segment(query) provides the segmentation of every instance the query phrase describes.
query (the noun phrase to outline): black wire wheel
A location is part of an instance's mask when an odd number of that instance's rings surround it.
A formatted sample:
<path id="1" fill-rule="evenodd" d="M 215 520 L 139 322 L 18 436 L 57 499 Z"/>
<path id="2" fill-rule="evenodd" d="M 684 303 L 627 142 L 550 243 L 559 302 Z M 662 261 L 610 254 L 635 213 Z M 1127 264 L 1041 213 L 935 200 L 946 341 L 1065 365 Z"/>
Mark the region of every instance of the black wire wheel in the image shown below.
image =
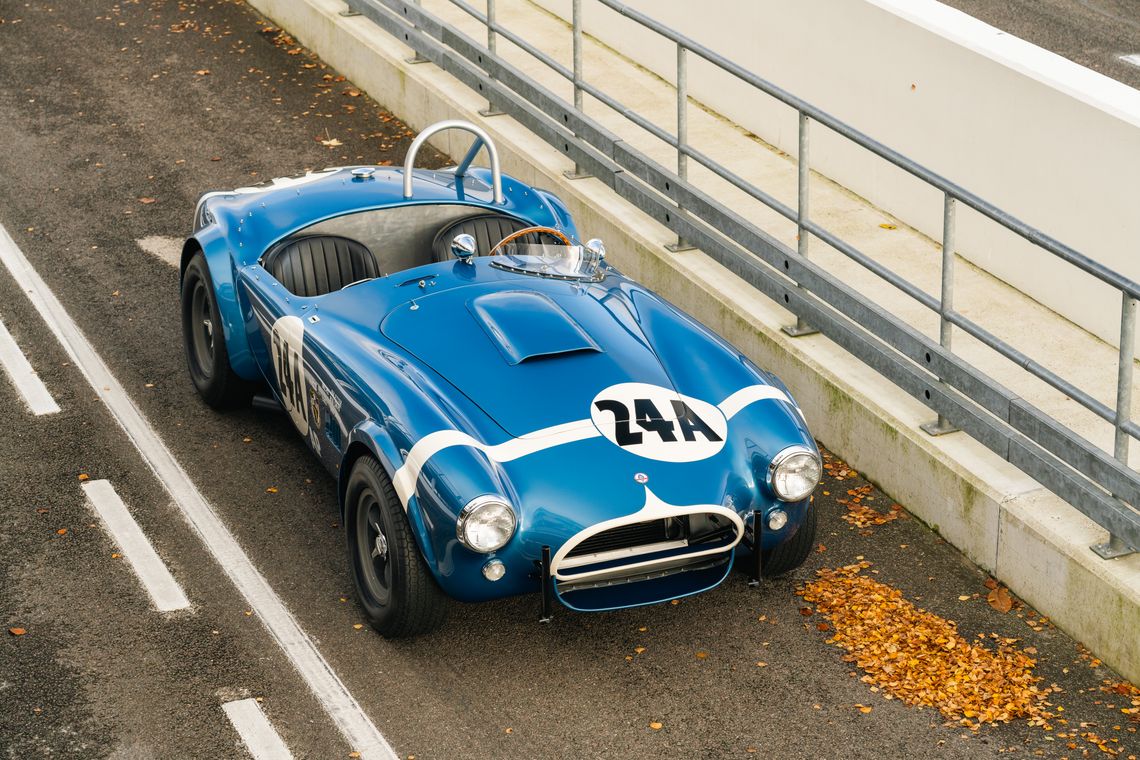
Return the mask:
<path id="1" fill-rule="evenodd" d="M 398 500 L 390 480 L 378 462 L 370 456 L 362 456 L 354 465 L 346 487 L 344 520 L 351 572 L 359 601 L 372 627 L 387 638 L 403 638 L 428 632 L 440 626 L 446 617 L 447 599 L 426 566 L 412 533 L 408 518 Z"/>
<path id="2" fill-rule="evenodd" d="M 234 374 L 229 362 L 222 327 L 222 323 L 211 278 L 203 253 L 199 251 L 194 255 L 183 274 L 181 297 L 181 310 L 183 339 L 189 373 L 200 396 L 207 404 L 215 408 L 228 408 L 248 403 L 256 386 Z"/>

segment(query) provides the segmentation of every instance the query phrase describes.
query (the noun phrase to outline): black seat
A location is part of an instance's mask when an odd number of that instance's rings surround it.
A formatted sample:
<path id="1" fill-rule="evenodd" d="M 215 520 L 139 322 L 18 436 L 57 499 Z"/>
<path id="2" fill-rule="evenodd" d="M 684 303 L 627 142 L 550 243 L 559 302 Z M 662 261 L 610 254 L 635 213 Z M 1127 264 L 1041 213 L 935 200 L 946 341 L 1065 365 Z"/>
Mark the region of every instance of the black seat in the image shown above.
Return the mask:
<path id="1" fill-rule="evenodd" d="M 432 245 L 434 262 L 453 260 L 454 256 L 451 251 L 452 240 L 459 234 L 471 234 L 476 240 L 477 256 L 486 256 L 499 242 L 512 233 L 533 225 L 528 224 L 517 219 L 503 215 L 491 213 L 471 216 L 458 220 L 447 225 L 436 235 Z M 527 235 L 518 242 L 524 243 L 539 242 L 538 236 Z"/>
<path id="2" fill-rule="evenodd" d="M 378 276 L 379 270 L 375 257 L 367 247 L 357 241 L 344 237 L 328 235 L 315 235 L 287 239 L 269 251 L 263 258 L 263 267 L 293 294 L 304 297 L 320 296 L 340 289 L 354 282 Z"/>

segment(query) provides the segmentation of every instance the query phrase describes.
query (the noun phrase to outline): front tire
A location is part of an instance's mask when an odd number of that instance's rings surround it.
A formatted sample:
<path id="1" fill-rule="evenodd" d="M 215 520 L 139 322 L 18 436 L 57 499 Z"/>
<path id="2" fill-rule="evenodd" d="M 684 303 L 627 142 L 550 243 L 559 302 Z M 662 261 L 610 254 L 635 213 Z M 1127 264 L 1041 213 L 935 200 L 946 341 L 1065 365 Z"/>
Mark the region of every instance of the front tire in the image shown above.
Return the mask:
<path id="1" fill-rule="evenodd" d="M 373 628 L 387 638 L 402 638 L 426 633 L 440 626 L 446 617 L 447 599 L 428 569 L 415 542 L 406 513 L 400 505 L 389 477 L 374 457 L 362 456 L 354 466 L 346 487 L 344 520 L 350 565 L 358 598 Z"/>
<path id="2" fill-rule="evenodd" d="M 763 572 L 765 577 L 775 577 L 787 574 L 801 566 L 807 559 L 815 543 L 817 527 L 817 511 L 813 503 L 809 502 L 803 522 L 792 537 L 775 548 L 763 552 Z"/>
<path id="3" fill-rule="evenodd" d="M 203 253 L 199 250 L 192 258 L 183 274 L 181 296 L 181 308 L 183 339 L 189 373 L 200 396 L 208 405 L 217 409 L 231 408 L 248 404 L 253 395 L 255 385 L 234 374 L 228 359 L 221 318 L 211 278 Z"/>

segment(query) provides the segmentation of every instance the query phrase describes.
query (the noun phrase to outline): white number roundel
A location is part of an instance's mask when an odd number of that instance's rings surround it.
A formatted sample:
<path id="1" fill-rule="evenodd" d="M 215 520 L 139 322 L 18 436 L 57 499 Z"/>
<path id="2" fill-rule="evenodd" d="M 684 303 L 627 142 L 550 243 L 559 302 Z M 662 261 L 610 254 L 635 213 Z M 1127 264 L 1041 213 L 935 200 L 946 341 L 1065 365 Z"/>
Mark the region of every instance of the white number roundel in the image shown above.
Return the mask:
<path id="1" fill-rule="evenodd" d="M 293 316 L 284 316 L 274 321 L 271 338 L 273 366 L 277 377 L 281 398 L 294 423 L 302 435 L 307 435 L 309 429 L 307 413 L 307 387 L 303 359 L 303 347 L 304 325 L 300 318 Z"/>
<path id="2" fill-rule="evenodd" d="M 624 383 L 611 386 L 600 392 L 591 403 L 591 419 L 603 436 L 630 453 L 651 459 L 670 462 L 684 462 L 697 461 L 714 455 L 722 449 L 727 433 L 727 420 L 719 408 L 702 400 L 680 394 L 674 390 L 644 383 Z"/>

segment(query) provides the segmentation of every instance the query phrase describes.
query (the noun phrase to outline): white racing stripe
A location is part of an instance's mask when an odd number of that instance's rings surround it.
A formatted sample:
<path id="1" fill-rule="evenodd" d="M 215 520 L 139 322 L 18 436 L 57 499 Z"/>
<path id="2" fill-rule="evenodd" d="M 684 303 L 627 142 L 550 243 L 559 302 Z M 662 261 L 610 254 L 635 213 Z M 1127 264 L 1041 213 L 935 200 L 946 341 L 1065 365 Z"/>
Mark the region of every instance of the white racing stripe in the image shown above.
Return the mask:
<path id="1" fill-rule="evenodd" d="M 159 611 L 168 612 L 188 608 L 190 602 L 124 504 L 109 481 L 105 480 L 86 481 L 82 486 L 88 501 L 101 519 L 106 529 L 150 596 Z"/>
<path id="2" fill-rule="evenodd" d="M 292 760 L 292 755 L 276 731 L 263 713 L 256 699 L 248 698 L 223 704 L 223 710 L 255 760 Z"/>
<path id="3" fill-rule="evenodd" d="M 467 446 L 481 450 L 493 462 L 506 462 L 551 448 L 603 435 L 589 418 L 538 430 L 496 445 L 486 444 L 459 430 L 442 430 L 428 434 L 415 443 L 393 478 L 393 485 L 406 510 L 415 490 L 422 467 L 439 451 L 455 446 Z M 760 400 L 780 400 L 795 405 L 784 392 L 777 388 L 765 385 L 752 385 L 736 391 L 717 406 L 729 420 L 746 407 Z"/>
<path id="4" fill-rule="evenodd" d="M 0 323 L 0 363 L 31 412 L 37 416 L 56 413 L 61 410 L 44 384 L 40 379 L 1 320 Z"/>
<path id="5" fill-rule="evenodd" d="M 261 621 L 353 748 L 362 758 L 395 760 L 396 754 L 287 608 L 246 554 L 114 376 L 53 293 L 36 272 L 5 229 L 0 224 L 0 258 L 37 310 L 156 476 L 172 496 L 188 523 Z"/>

